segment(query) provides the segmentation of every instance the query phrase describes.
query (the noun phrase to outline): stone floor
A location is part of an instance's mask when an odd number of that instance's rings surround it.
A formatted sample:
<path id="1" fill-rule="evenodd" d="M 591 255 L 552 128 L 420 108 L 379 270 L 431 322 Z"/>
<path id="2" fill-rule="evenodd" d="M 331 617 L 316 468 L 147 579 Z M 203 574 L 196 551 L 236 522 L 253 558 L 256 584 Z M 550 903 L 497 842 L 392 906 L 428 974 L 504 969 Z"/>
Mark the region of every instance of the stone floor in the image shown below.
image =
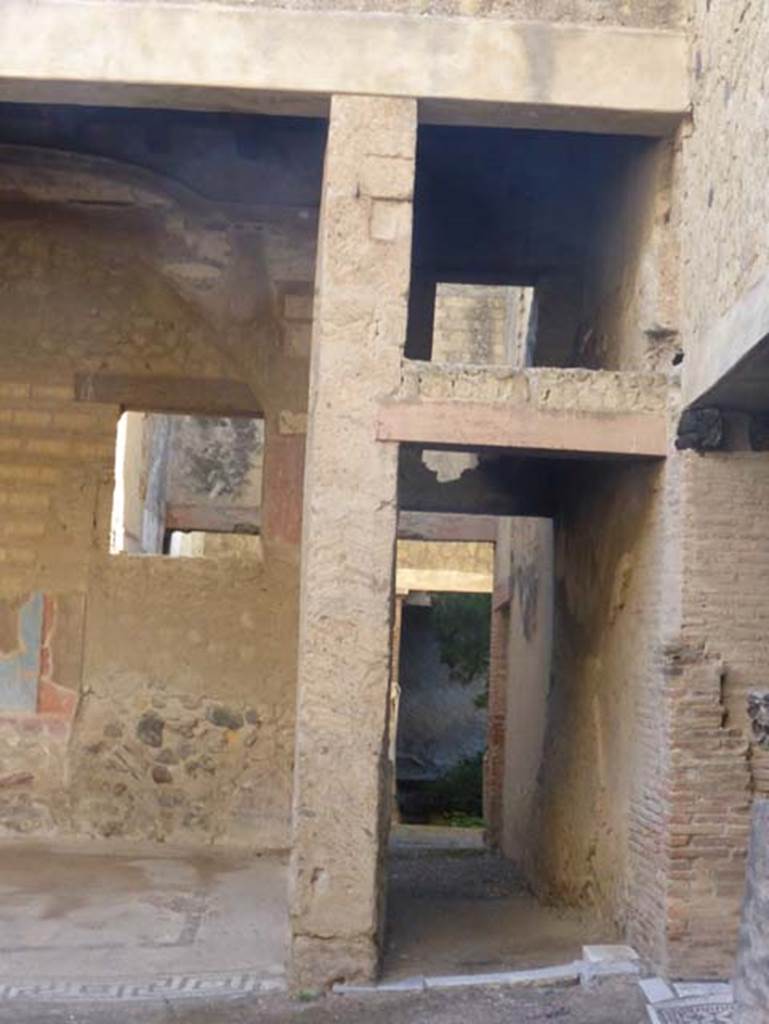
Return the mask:
<path id="1" fill-rule="evenodd" d="M 636 984 L 608 983 L 596 991 L 586 992 L 577 987 L 540 991 L 487 990 L 467 989 L 439 992 L 405 993 L 359 997 L 333 995 L 309 1002 L 290 1000 L 285 995 L 277 994 L 211 1002 L 205 999 L 118 1004 L 105 1002 L 80 1005 L 70 1003 L 14 1004 L 0 1003 L 0 1024 L 649 1024 L 644 1011 L 644 1001 Z"/>
<path id="2" fill-rule="evenodd" d="M 252 979 L 280 982 L 283 977 L 288 935 L 285 866 L 280 858 L 163 851 L 157 847 L 51 846 L 7 843 L 0 846 L 0 991 L 29 984 L 80 985 L 89 982 L 111 984 L 167 984 L 170 976 L 183 986 L 186 979 L 210 978 L 213 984 L 224 984 L 219 976 L 243 974 Z"/>
<path id="3" fill-rule="evenodd" d="M 617 936 L 585 913 L 543 906 L 531 895 L 512 863 L 481 848 L 472 834 L 467 837 L 464 848 L 458 843 L 463 829 L 436 830 L 434 845 L 429 845 L 430 828 L 412 826 L 409 831 L 396 832 L 390 853 L 387 943 L 384 978 L 396 978 L 422 974 L 467 973 L 522 969 L 568 963 L 580 958 L 583 945 L 615 943 Z M 460 835 L 455 840 L 442 834 L 447 830 Z"/>
<path id="4" fill-rule="evenodd" d="M 702 1001 L 696 989 L 666 993 L 662 984 L 660 1002 L 648 1004 L 636 981 L 607 979 L 587 991 L 574 984 L 548 990 L 495 987 L 336 996 L 294 1002 L 283 992 L 288 933 L 285 862 L 277 856 L 202 854 L 153 847 L 81 846 L 6 843 L 0 847 L 0 1024 L 256 1024 L 512 1024 L 727 1024 L 732 1012 L 719 996 Z M 542 907 L 533 899 L 510 864 L 482 849 L 475 837 L 408 835 L 396 835 L 390 860 L 390 908 L 386 976 L 391 979 L 418 974 L 475 974 L 578 961 L 584 944 L 609 942 L 613 939 L 584 916 Z"/>

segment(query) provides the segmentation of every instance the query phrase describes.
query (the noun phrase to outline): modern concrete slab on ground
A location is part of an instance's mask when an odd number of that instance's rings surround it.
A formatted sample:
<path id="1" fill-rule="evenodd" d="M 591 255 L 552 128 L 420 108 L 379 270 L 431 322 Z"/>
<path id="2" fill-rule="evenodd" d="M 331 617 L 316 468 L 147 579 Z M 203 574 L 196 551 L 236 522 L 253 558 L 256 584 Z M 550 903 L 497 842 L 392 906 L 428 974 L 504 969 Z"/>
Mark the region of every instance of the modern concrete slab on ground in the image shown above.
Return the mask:
<path id="1" fill-rule="evenodd" d="M 8 843 L 0 847 L 0 985 L 48 982 L 129 980 L 145 982 L 172 974 L 180 978 L 240 971 L 279 983 L 284 976 L 288 937 L 285 865 L 279 856 L 160 851 L 157 846 L 123 847 L 117 851 L 104 843 L 81 846 Z"/>

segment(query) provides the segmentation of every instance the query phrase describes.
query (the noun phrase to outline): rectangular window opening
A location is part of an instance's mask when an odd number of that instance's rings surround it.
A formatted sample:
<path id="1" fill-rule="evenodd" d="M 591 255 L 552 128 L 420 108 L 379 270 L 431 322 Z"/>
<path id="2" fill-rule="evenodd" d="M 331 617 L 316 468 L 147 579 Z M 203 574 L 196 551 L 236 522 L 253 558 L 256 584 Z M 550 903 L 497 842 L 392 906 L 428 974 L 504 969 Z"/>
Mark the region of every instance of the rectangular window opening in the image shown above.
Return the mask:
<path id="1" fill-rule="evenodd" d="M 261 557 L 262 470 L 264 449 L 264 421 L 260 418 L 205 417 L 128 411 L 122 414 L 117 427 L 114 486 L 110 536 L 110 553 L 174 557 Z"/>

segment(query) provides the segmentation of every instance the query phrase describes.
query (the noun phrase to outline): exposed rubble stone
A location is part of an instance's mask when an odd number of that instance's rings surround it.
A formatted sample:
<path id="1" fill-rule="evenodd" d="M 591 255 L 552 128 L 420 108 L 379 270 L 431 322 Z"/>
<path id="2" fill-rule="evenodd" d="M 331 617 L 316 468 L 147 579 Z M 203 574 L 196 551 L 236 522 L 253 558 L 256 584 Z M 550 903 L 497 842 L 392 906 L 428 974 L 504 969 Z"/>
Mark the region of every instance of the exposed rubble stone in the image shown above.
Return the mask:
<path id="1" fill-rule="evenodd" d="M 139 739 L 148 746 L 155 747 L 161 747 L 163 742 L 164 722 L 158 715 L 150 711 L 141 716 L 137 724 L 136 732 Z"/>
<path id="2" fill-rule="evenodd" d="M 243 714 L 225 706 L 219 705 L 215 705 L 207 711 L 207 719 L 216 726 L 233 730 L 238 730 L 242 728 L 244 724 L 244 718 Z"/>

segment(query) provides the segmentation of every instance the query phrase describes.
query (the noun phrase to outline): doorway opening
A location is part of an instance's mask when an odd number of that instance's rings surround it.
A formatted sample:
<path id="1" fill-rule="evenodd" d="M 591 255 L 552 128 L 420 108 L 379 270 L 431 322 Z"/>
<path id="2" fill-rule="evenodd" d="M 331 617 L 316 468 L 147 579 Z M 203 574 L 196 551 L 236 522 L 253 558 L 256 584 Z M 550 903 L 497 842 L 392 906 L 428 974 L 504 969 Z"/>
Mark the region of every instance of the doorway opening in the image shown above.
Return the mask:
<path id="1" fill-rule="evenodd" d="M 553 521 L 533 518 L 405 513 L 400 520 L 414 532 L 422 522 L 425 536 L 446 531 L 487 540 L 440 542 L 399 541 L 395 627 L 393 631 L 393 735 L 391 741 L 394 781 L 388 879 L 388 914 L 384 978 L 525 969 L 568 963 L 580 958 L 582 944 L 605 942 L 612 935 L 589 910 L 547 904 L 531 887 L 528 858 L 536 845 L 525 831 L 537 829 L 538 782 L 545 743 L 549 697 L 554 599 Z"/>
<path id="2" fill-rule="evenodd" d="M 483 764 L 486 745 L 491 594 L 416 591 L 402 597 L 399 663 L 398 727 L 395 766 L 397 819 L 400 824 L 465 829 L 480 833 L 485 827 L 483 812 Z"/>

